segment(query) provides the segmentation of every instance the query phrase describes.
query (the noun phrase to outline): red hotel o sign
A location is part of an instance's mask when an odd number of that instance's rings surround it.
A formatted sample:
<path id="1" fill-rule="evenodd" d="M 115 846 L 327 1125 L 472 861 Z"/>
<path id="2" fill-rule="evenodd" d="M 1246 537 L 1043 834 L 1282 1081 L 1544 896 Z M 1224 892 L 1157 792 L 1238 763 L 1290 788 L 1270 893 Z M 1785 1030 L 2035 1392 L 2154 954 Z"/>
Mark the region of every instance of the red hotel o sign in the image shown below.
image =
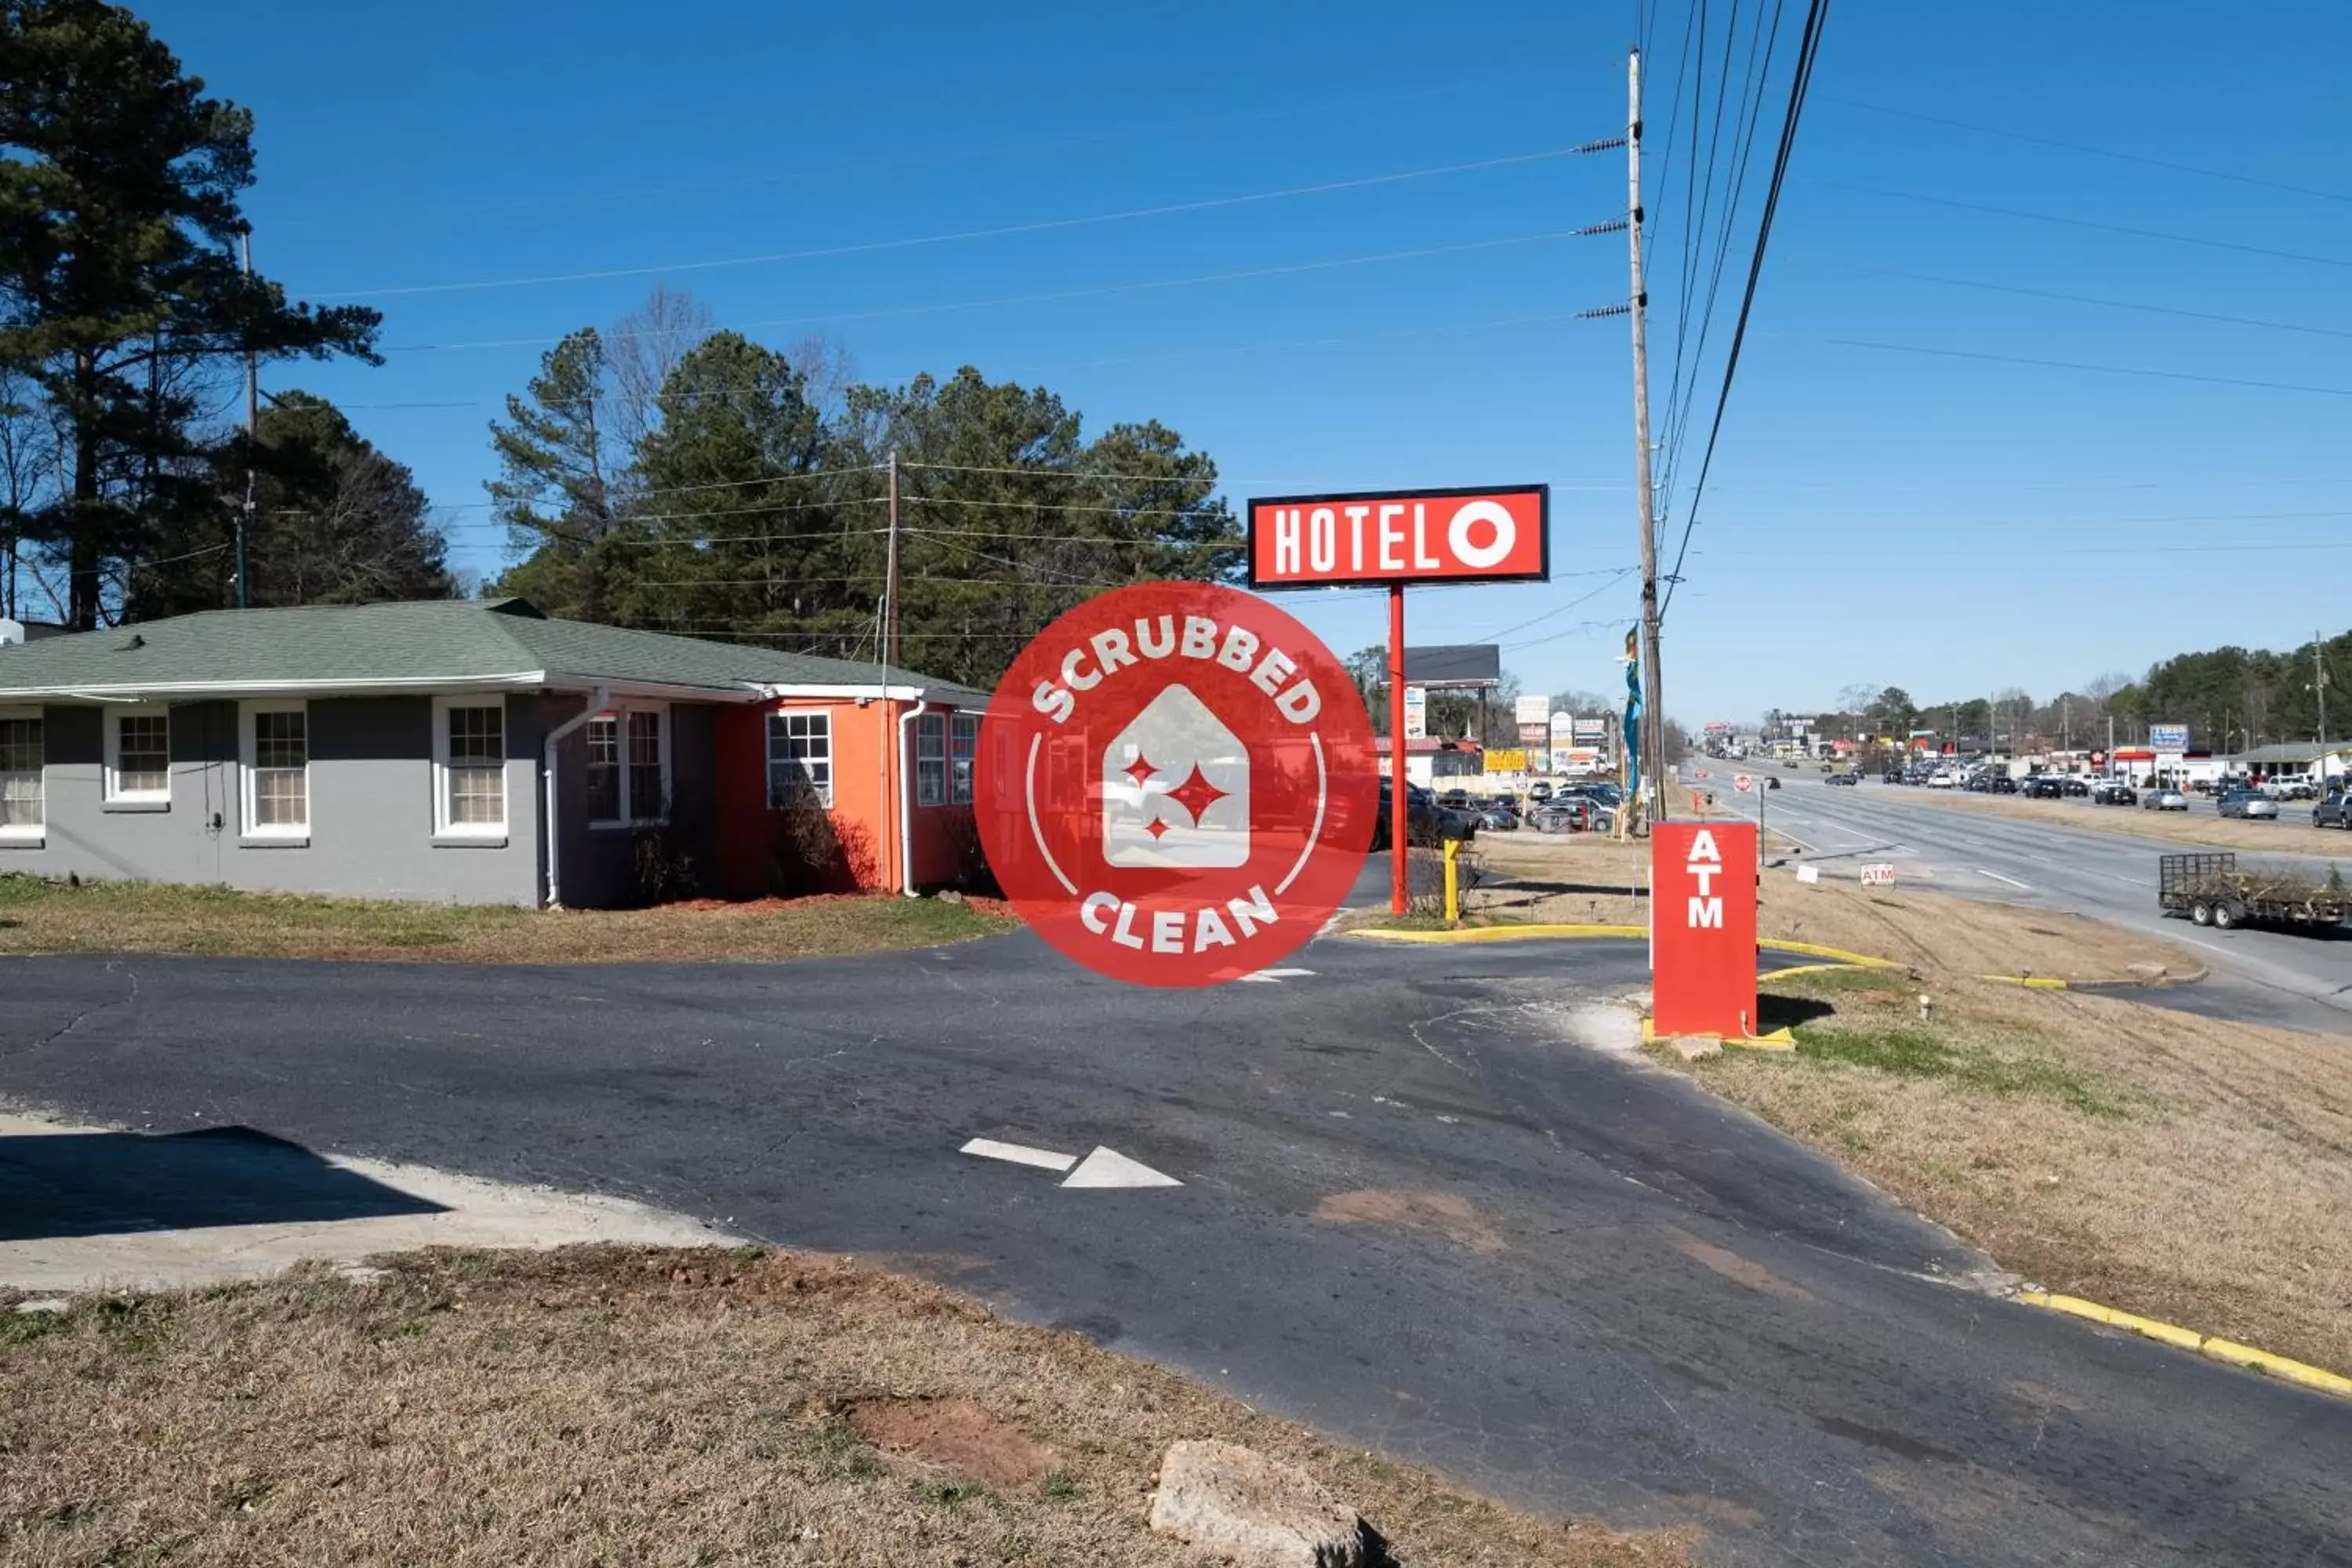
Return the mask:
<path id="1" fill-rule="evenodd" d="M 1254 588 L 1459 581 L 1545 581 L 1549 575 L 1548 485 L 1509 488 L 1365 492 L 1285 498 L 1253 498 L 1249 502 L 1249 585 Z"/>

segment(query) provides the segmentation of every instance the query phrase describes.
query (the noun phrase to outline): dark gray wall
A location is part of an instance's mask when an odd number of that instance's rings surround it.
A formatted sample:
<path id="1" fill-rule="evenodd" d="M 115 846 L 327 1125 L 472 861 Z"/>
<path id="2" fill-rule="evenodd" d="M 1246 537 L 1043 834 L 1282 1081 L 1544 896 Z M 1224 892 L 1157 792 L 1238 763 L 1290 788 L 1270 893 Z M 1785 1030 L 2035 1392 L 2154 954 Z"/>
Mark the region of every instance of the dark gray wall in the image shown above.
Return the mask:
<path id="1" fill-rule="evenodd" d="M 533 904 L 540 895 L 537 698 L 508 700 L 508 831 L 502 839 L 463 843 L 434 837 L 432 699 L 404 696 L 311 700 L 309 710 L 310 830 L 306 843 L 260 844 L 242 837 L 237 703 L 226 701 L 175 704 L 171 707 L 172 792 L 167 805 L 107 803 L 103 792 L 103 710 L 96 705 L 52 704 L 45 708 L 45 840 L 37 847 L 0 841 L 0 869 L 58 876 L 225 885 L 243 889 L 490 904 Z"/>
<path id="2" fill-rule="evenodd" d="M 587 818 L 585 730 L 583 726 L 558 742 L 558 828 L 562 902 L 574 908 L 627 907 L 645 901 L 635 861 L 637 831 L 627 827 L 591 828 Z M 709 867 L 716 838 L 714 708 L 708 704 L 671 703 L 667 710 L 671 752 L 671 805 L 674 837 L 705 867 Z M 540 700 L 535 722 L 541 736 L 583 710 L 585 698 L 551 694 Z"/>

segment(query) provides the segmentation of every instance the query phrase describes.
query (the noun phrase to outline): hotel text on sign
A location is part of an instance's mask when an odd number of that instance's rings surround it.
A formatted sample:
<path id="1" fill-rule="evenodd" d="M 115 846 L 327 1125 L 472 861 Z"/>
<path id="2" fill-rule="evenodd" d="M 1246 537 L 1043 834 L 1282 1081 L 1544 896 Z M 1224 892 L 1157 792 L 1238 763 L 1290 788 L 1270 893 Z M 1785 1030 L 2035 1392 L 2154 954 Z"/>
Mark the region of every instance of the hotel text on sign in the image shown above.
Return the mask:
<path id="1" fill-rule="evenodd" d="M 1541 581 L 1549 579 L 1549 487 L 1536 485 L 1491 489 L 1351 493 L 1319 496 L 1253 499 L 1249 501 L 1249 586 L 1256 588 L 1457 581 Z"/>

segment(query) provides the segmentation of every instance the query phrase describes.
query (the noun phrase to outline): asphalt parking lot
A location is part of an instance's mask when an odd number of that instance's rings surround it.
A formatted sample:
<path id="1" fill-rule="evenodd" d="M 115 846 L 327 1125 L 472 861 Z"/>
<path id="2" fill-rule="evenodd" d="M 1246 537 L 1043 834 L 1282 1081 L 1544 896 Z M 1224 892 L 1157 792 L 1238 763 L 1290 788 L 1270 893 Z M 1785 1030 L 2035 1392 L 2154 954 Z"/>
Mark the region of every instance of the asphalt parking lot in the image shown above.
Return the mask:
<path id="1" fill-rule="evenodd" d="M 1639 942 L 1412 948 L 1326 938 L 1265 982 L 1195 994 L 1139 991 L 1080 974 L 1026 934 L 928 952 L 771 965 L 515 969 L 176 959 L 40 959 L 0 963 L 0 1097 L 144 1132 L 244 1128 L 292 1145 L 635 1200 L 760 1239 L 845 1252 L 938 1276 L 1008 1310 L 1180 1366 L 1248 1400 L 1521 1504 L 1636 1524 L 1702 1524 L 1709 1563 L 2322 1562 L 2352 1522 L 2352 1405 L 1998 1300 L 1978 1256 L 1832 1166 L 1637 1056 L 1622 997 L 1645 978 Z M 1063 1171 L 962 1152 L 978 1137 L 1080 1162 L 1101 1149 L 1179 1184 L 1070 1186 Z"/>

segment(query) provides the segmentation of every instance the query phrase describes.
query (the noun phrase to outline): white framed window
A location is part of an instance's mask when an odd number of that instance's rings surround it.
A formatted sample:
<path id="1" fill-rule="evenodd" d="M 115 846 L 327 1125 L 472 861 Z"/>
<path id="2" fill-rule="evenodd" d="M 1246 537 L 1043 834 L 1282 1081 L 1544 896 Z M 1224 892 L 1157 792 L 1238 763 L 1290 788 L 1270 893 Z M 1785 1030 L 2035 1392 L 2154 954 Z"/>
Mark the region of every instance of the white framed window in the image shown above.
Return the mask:
<path id="1" fill-rule="evenodd" d="M 434 699 L 436 832 L 438 836 L 458 837 L 504 837 L 508 825 L 504 700 L 442 697 Z"/>
<path id="2" fill-rule="evenodd" d="M 947 794 L 948 714 L 925 712 L 916 720 L 918 805 L 921 806 L 936 806 L 945 804 Z"/>
<path id="3" fill-rule="evenodd" d="M 834 805 L 830 712 L 823 710 L 772 711 L 767 717 L 767 789 L 769 808 L 774 811 L 814 805 L 829 811 Z"/>
<path id="4" fill-rule="evenodd" d="M 0 710 L 0 839 L 39 840 L 45 837 L 45 804 L 44 790 L 45 741 L 43 715 L 38 709 Z"/>
<path id="5" fill-rule="evenodd" d="M 973 801 L 973 773 L 982 715 L 957 711 L 951 718 L 950 798 L 952 804 L 968 805 Z"/>
<path id="6" fill-rule="evenodd" d="M 240 731 L 245 836 L 254 838 L 307 839 L 310 827 L 308 777 L 309 749 L 306 703 L 296 701 L 252 701 L 242 704 Z"/>
<path id="7" fill-rule="evenodd" d="M 670 780 L 670 751 L 665 708 L 657 705 L 614 707 L 586 725 L 588 816 L 591 826 L 609 827 L 659 824 L 667 818 Z"/>
<path id="8" fill-rule="evenodd" d="M 162 706 L 110 706 L 105 712 L 104 798 L 112 803 L 168 805 L 171 797 L 169 710 Z"/>

